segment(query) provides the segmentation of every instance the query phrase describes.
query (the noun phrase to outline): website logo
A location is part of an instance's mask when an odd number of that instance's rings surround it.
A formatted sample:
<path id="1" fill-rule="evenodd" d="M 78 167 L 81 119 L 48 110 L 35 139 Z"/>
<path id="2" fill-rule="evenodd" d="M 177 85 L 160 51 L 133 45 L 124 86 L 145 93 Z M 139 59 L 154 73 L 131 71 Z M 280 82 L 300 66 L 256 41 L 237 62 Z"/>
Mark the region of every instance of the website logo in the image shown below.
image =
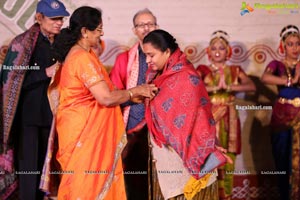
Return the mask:
<path id="1" fill-rule="evenodd" d="M 255 8 L 257 14 L 258 13 L 264 11 L 269 14 L 300 14 L 299 8 L 300 10 L 300 4 L 298 3 L 252 3 L 252 6 L 245 2 L 242 2 L 242 4 L 240 14 L 242 16 L 246 14 L 254 11 Z"/>
<path id="2" fill-rule="evenodd" d="M 254 10 L 250 5 L 245 2 L 242 2 L 241 13 L 240 11 L 241 16 L 245 15 L 246 14 L 254 11 Z"/>
<path id="3" fill-rule="evenodd" d="M 257 10 L 264 10 L 268 12 L 266 13 L 273 14 L 299 14 L 299 10 L 300 6 L 298 3 L 254 3 L 254 8 Z"/>

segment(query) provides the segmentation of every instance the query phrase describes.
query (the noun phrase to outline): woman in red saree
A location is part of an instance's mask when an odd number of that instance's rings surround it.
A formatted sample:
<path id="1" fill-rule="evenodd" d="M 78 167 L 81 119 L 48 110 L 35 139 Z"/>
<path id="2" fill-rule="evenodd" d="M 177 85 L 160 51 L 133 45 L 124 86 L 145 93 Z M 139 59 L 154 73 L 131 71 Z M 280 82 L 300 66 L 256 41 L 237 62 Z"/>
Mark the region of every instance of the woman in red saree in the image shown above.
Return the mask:
<path id="1" fill-rule="evenodd" d="M 255 85 L 240 66 L 232 65 L 227 65 L 226 62 L 230 57 L 231 53 L 231 49 L 229 45 L 228 34 L 225 32 L 220 30 L 214 32 L 208 48 L 206 49 L 211 62 L 211 65 L 200 65 L 196 68 L 205 84 L 206 88 L 209 93 L 210 98 L 213 105 L 212 110 L 214 117 L 216 121 L 217 137 L 220 142 L 220 145 L 227 150 L 227 154 L 234 162 L 233 164 L 227 164 L 218 169 L 219 191 L 220 200 L 227 200 L 231 199 L 232 194 L 234 167 L 236 156 L 241 152 L 241 133 L 239 116 L 234 104 L 235 98 L 235 93 L 239 92 L 254 91 L 255 89 Z"/>
<path id="2" fill-rule="evenodd" d="M 215 169 L 226 162 L 226 157 L 215 145 L 215 123 L 211 111 L 211 104 L 203 83 L 201 79 L 193 66 L 179 48 L 174 37 L 164 30 L 154 30 L 147 35 L 143 41 L 143 49 L 146 55 L 146 61 L 149 67 L 147 75 L 147 81 L 155 84 L 159 89 L 159 91 L 154 99 L 146 102 L 146 112 L 145 117 L 150 132 L 152 148 L 153 158 L 156 170 L 153 175 L 156 176 L 159 183 L 159 189 L 165 199 L 183 199 L 183 196 L 187 199 L 213 200 L 218 198 Z M 157 183 L 152 187 L 156 188 Z"/>
<path id="3" fill-rule="evenodd" d="M 103 34 L 103 27 L 100 10 L 85 6 L 75 10 L 70 19 L 70 24 L 68 28 L 62 30 L 61 34 L 57 39 L 56 47 L 58 52 L 57 56 L 59 61 L 63 62 L 62 66 L 57 72 L 49 90 L 51 105 L 53 109 L 58 140 L 58 150 L 56 158 L 60 166 L 60 170 L 54 172 L 52 168 L 47 168 L 50 159 L 47 159 L 44 172 L 43 181 L 48 181 L 47 177 L 55 172 L 61 174 L 58 192 L 58 199 L 63 200 L 89 200 L 100 199 L 121 200 L 126 199 L 121 160 L 120 158 L 121 152 L 126 143 L 126 136 L 121 111 L 118 105 L 136 97 L 153 97 L 156 89 L 153 85 L 144 85 L 126 90 L 115 90 L 105 69 L 93 51 L 91 47 L 98 45 Z M 55 98 L 60 100 L 55 105 Z"/>

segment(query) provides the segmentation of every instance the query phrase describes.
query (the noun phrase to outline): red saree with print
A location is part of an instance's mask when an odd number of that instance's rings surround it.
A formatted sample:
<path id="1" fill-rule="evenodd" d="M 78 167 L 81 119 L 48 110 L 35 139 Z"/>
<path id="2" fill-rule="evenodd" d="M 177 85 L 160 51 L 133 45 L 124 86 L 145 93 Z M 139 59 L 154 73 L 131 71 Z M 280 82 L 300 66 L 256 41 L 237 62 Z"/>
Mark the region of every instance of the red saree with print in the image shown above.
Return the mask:
<path id="1" fill-rule="evenodd" d="M 148 82 L 152 82 L 159 88 L 159 92 L 154 99 L 146 103 L 146 114 L 145 116 L 148 127 L 156 143 L 160 146 L 171 146 L 178 154 L 181 158 L 185 167 L 187 168 L 191 175 L 197 179 L 201 178 L 205 174 L 226 162 L 225 157 L 215 147 L 215 140 L 216 134 L 215 123 L 211 111 L 211 104 L 203 83 L 193 66 L 186 58 L 186 57 L 178 48 L 169 58 L 161 75 L 158 76 L 157 72 L 149 70 L 147 76 Z"/>

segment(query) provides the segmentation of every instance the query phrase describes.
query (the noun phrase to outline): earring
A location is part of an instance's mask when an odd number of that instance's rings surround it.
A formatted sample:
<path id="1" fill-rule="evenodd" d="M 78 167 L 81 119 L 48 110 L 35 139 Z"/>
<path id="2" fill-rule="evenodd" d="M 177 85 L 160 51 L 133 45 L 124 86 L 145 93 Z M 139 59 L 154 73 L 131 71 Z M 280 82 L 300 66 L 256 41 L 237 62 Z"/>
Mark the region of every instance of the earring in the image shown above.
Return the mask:
<path id="1" fill-rule="evenodd" d="M 207 47 L 206 49 L 206 53 L 207 55 L 209 60 L 211 60 L 210 49 L 210 47 Z"/>
<path id="2" fill-rule="evenodd" d="M 281 54 L 285 55 L 285 45 L 283 41 L 281 40 L 280 42 L 279 51 Z"/>

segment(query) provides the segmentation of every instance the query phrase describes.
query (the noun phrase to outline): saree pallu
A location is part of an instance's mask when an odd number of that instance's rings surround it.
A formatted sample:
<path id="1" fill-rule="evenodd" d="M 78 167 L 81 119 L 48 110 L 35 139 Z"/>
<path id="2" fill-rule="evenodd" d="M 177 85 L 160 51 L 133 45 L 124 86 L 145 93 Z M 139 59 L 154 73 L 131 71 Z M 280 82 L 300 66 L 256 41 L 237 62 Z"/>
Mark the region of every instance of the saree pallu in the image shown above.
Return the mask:
<path id="1" fill-rule="evenodd" d="M 61 68 L 54 77 L 50 86 L 48 94 L 52 110 L 55 115 L 54 129 L 50 136 L 47 156 L 44 167 L 42 181 L 40 187 L 49 192 L 54 192 L 50 189 L 55 189 L 52 184 L 54 180 L 52 175 L 58 172 L 60 182 L 58 190 L 58 199 L 88 199 L 112 200 L 117 199 L 121 200 L 126 199 L 121 159 L 121 153 L 126 143 L 126 137 L 124 125 L 121 112 L 119 106 L 111 107 L 105 107 L 99 104 L 90 92 L 88 88 L 101 81 L 105 81 L 111 90 L 114 88 L 104 68 L 92 51 L 88 53 L 82 49 L 69 56 Z M 59 163 L 59 169 L 55 168 L 51 160 L 55 159 L 55 137 L 58 138 L 58 149 L 56 158 Z"/>
<path id="2" fill-rule="evenodd" d="M 234 102 L 235 98 L 233 94 L 222 92 L 218 93 L 209 95 L 213 105 L 212 110 L 213 116 L 216 122 L 216 129 L 217 137 L 222 147 L 227 149 L 228 152 L 237 154 L 241 154 L 241 132 L 240 121 L 237 110 L 236 111 Z"/>
<path id="3" fill-rule="evenodd" d="M 226 160 L 222 153 L 215 148 L 215 123 L 211 111 L 211 104 L 203 83 L 198 74 L 191 63 L 187 60 L 185 55 L 178 48 L 169 58 L 161 75 L 157 76 L 157 72 L 150 69 L 147 75 L 147 82 L 153 82 L 159 88 L 159 92 L 153 100 L 146 103 L 146 112 L 145 116 L 148 127 L 155 143 L 159 146 L 171 146 L 180 157 L 184 165 L 192 176 L 197 179 L 200 178 L 217 167 L 225 164 Z M 202 167 L 207 161 L 211 164 L 209 169 L 202 171 Z M 212 160 L 208 161 L 209 156 Z"/>
<path id="4" fill-rule="evenodd" d="M 237 111 L 234 106 L 234 99 L 235 99 L 233 95 L 229 93 L 217 93 L 210 96 L 213 104 L 212 112 L 215 120 L 216 120 L 217 138 L 219 139 L 220 145 L 224 148 L 228 150 L 227 155 L 233 160 L 233 164 L 227 163 L 219 168 L 218 169 L 218 174 L 219 194 L 220 200 L 230 199 L 232 195 L 233 182 L 235 161 L 236 159 L 236 155 L 241 152 L 241 135 L 240 122 Z"/>

